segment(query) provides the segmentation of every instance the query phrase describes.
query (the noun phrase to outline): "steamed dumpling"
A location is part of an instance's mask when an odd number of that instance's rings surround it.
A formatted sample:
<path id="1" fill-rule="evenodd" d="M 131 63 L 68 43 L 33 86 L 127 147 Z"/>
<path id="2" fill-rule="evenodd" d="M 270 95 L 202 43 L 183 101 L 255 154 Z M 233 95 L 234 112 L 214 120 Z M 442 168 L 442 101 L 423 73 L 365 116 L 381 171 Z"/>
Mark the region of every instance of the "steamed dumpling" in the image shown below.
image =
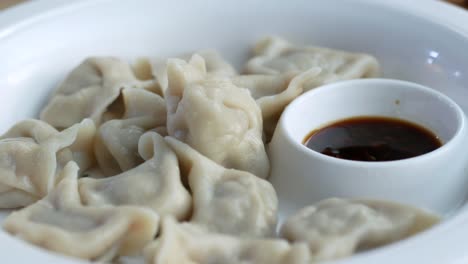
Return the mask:
<path id="1" fill-rule="evenodd" d="M 150 116 L 160 119 L 163 118 L 165 123 L 166 116 L 165 105 L 164 99 L 158 94 L 143 88 L 128 87 L 121 89 L 120 96 L 110 105 L 102 116 L 102 123 L 115 119 L 126 119 L 135 117 Z"/>
<path id="2" fill-rule="evenodd" d="M 112 176 L 131 169 L 142 163 L 143 161 L 137 150 L 138 146 L 138 141 L 141 135 L 146 131 L 154 128 L 156 124 L 152 120 L 137 118 L 132 119 L 118 120 L 111 120 L 101 125 L 98 131 L 94 147 L 96 156 L 101 172 L 107 176 Z"/>
<path id="3" fill-rule="evenodd" d="M 137 205 L 147 207 L 155 211 L 160 215 L 172 215 L 179 219 L 186 219 L 190 212 L 191 208 L 191 196 L 182 184 L 177 157 L 161 136 L 154 132 L 147 132 L 139 138 L 138 150 L 139 154 L 146 162 L 121 174 L 112 177 L 100 179 L 82 178 L 79 185 L 82 200 L 84 204 L 94 206 L 101 206 L 112 205 L 116 206 L 125 205 Z"/>
<path id="4" fill-rule="evenodd" d="M 167 68 L 169 85 L 165 95 L 167 106 L 167 127 L 169 135 L 174 137 L 188 144 L 201 153 L 224 167 L 247 171 L 261 178 L 267 178 L 269 173 L 269 162 L 262 139 L 262 120 L 261 111 L 247 89 L 237 87 L 229 79 L 216 77 L 207 75 L 204 59 L 195 54 L 188 63 L 182 60 L 176 59 L 169 60 Z"/>
<path id="5" fill-rule="evenodd" d="M 139 137 L 148 130 L 156 130 L 165 127 L 166 123 L 166 114 L 165 101 L 158 95 L 143 89 L 127 88 L 122 90 L 123 104 L 122 114 L 116 119 L 109 120 L 100 126 L 96 138 L 94 149 L 99 167 L 103 174 L 108 176 L 115 175 L 128 170 L 142 163 L 143 159 L 139 155 L 137 150 Z"/>
<path id="6" fill-rule="evenodd" d="M 360 200 L 349 200 L 333 198 L 325 200 L 301 210 L 286 221 L 282 228 L 281 235 L 290 241 L 296 242 L 300 241 L 307 242 L 315 260 L 329 260 L 348 256 L 359 250 L 372 248 L 402 239 L 426 229 L 439 222 L 439 217 L 415 208 L 386 201 Z"/>
<path id="7" fill-rule="evenodd" d="M 274 235 L 276 225 L 278 201 L 275 191 L 270 183 L 247 172 L 231 169 L 226 169 L 200 154 L 189 146 L 171 137 L 166 137 L 167 142 L 177 155 L 182 172 L 188 178 L 188 182 L 193 198 L 193 210 L 190 222 L 204 226 L 212 231 L 246 237 L 265 237 Z"/>
<path id="8" fill-rule="evenodd" d="M 148 91 L 152 92 L 161 96 L 163 95 L 161 86 L 160 85 L 153 75 L 152 71 L 152 67 L 150 61 L 145 57 L 142 57 L 138 58 L 133 62 L 131 66 L 134 74 L 136 78 L 142 81 L 143 81 L 143 88 Z"/>
<path id="9" fill-rule="evenodd" d="M 166 107 L 164 99 L 159 95 L 151 92 L 144 89 L 126 88 L 122 90 L 122 94 L 124 106 L 124 111 L 123 115 L 120 119 L 126 119 L 138 117 L 150 117 L 157 120 L 158 123 L 164 124 L 166 121 Z"/>
<path id="10" fill-rule="evenodd" d="M 85 60 L 71 72 L 63 82 L 52 95 L 51 99 L 40 113 L 40 119 L 59 129 L 63 129 L 80 122 L 85 118 L 91 118 L 98 126 L 101 122 L 101 117 L 108 107 L 116 100 L 119 95 L 120 91 L 123 87 L 146 86 L 145 82 L 139 80 L 135 77 L 129 64 L 112 57 L 92 57 Z"/>
<path id="11" fill-rule="evenodd" d="M 247 239 L 234 236 L 210 232 L 201 227 L 188 223 L 179 224 L 173 218 L 164 218 L 162 224 L 161 236 L 154 242 L 145 248 L 145 256 L 147 263 L 162 264 L 182 263 L 191 264 L 236 264 L 241 263 L 264 264 L 305 264 L 310 263 L 310 258 L 308 249 L 306 245 L 301 243 L 291 244 L 284 240 L 280 239 Z"/>
<path id="12" fill-rule="evenodd" d="M 308 81 L 305 87 L 305 91 L 309 90 L 318 86 L 336 81 L 363 78 L 377 77 L 379 74 L 379 65 L 376 59 L 372 56 L 368 54 L 354 53 L 344 51 L 312 46 L 296 46 L 283 39 L 276 37 L 269 37 L 259 41 L 254 48 L 254 57 L 248 61 L 245 67 L 246 72 L 252 74 L 277 74 L 291 72 L 303 72 L 315 67 L 321 68 L 321 73 L 316 77 Z"/>
<path id="13" fill-rule="evenodd" d="M 137 207 L 94 208 L 81 206 L 77 182 L 78 166 L 73 162 L 69 162 L 62 172 L 62 180 L 54 190 L 43 199 L 23 209 L 9 215 L 3 224 L 5 230 L 10 233 L 39 246 L 59 253 L 91 260 L 110 260 L 119 255 L 127 255 L 139 253 L 144 245 L 151 241 L 155 235 L 158 227 L 159 216 L 149 210 Z"/>
<path id="14" fill-rule="evenodd" d="M 231 79 L 234 84 L 239 87 L 247 88 L 261 109 L 263 122 L 263 129 L 266 137 L 266 141 L 269 142 L 276 127 L 278 121 L 285 107 L 303 92 L 306 83 L 320 74 L 321 68 L 315 67 L 311 69 L 299 74 L 292 72 L 275 75 L 265 75 L 259 74 L 234 76 Z"/>
<path id="15" fill-rule="evenodd" d="M 237 75 L 237 73 L 233 66 L 223 59 L 219 53 L 213 50 L 202 50 L 196 52 L 192 54 L 186 54 L 176 57 L 187 62 L 190 60 L 193 54 L 197 54 L 203 58 L 205 62 L 206 70 L 208 74 L 223 77 L 228 77 L 232 76 Z M 151 65 L 153 75 L 157 80 L 164 94 L 168 86 L 167 59 L 154 59 L 149 62 Z"/>
<path id="16" fill-rule="evenodd" d="M 18 123 L 14 126 L 0 138 L 0 208 L 15 208 L 28 205 L 48 194 L 59 180 L 58 175 L 67 162 L 73 160 L 78 163 L 83 171 L 94 164 L 94 156 L 92 150 L 92 146 L 96 130 L 94 124 L 91 120 L 86 120 L 60 132 L 44 122 L 37 120 L 26 120 Z"/>
<path id="17" fill-rule="evenodd" d="M 0 136 L 0 140 L 11 138 L 32 138 L 39 143 L 44 141 L 51 136 L 58 134 L 58 131 L 53 127 L 47 123 L 39 120 L 33 119 L 27 119 L 17 123 L 10 128 L 7 132 Z"/>

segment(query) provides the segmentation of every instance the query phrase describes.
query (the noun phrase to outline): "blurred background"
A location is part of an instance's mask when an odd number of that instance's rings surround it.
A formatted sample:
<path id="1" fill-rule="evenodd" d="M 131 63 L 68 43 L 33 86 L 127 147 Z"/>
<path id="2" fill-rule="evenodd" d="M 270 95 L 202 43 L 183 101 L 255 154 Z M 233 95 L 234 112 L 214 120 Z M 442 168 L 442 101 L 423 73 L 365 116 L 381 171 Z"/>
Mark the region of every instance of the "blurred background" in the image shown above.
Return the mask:
<path id="1" fill-rule="evenodd" d="M 465 8 L 468 8 L 468 0 L 449 0 L 447 1 L 457 5 L 461 6 Z"/>
<path id="2" fill-rule="evenodd" d="M 0 9 L 3 9 L 18 3 L 26 1 L 24 0 L 0 0 Z"/>
<path id="3" fill-rule="evenodd" d="M 0 0 L 0 9 L 3 9 L 14 5 L 18 3 L 20 3 L 25 1 L 27 0 Z M 454 4 L 468 9 L 468 0 L 446 0 L 446 1 Z M 33 1 L 35 0 L 30 0 Z"/>

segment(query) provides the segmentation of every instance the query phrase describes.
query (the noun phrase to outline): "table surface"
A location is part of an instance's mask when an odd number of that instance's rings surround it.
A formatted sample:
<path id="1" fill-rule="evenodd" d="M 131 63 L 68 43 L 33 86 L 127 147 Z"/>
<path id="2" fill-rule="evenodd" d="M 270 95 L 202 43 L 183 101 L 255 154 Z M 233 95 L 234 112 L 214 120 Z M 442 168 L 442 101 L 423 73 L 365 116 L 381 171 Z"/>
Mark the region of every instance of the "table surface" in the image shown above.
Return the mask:
<path id="1" fill-rule="evenodd" d="M 0 0 L 0 9 L 4 9 L 6 8 L 14 5 L 25 1 L 26 0 Z"/>

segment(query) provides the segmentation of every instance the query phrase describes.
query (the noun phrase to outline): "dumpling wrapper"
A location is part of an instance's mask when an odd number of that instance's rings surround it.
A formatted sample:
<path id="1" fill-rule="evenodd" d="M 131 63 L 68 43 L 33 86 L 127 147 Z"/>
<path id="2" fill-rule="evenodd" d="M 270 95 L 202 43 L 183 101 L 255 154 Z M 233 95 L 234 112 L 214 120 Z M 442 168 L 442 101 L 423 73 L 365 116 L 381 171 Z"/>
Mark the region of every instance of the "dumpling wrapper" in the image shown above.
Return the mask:
<path id="1" fill-rule="evenodd" d="M 158 82 L 153 75 L 151 63 L 149 59 L 145 57 L 142 57 L 138 58 L 133 62 L 131 66 L 134 74 L 136 78 L 142 81 L 143 81 L 143 88 L 146 90 L 161 96 L 163 95 L 162 90 Z"/>
<path id="2" fill-rule="evenodd" d="M 247 89 L 237 87 L 229 79 L 216 77 L 207 75 L 204 59 L 196 54 L 187 62 L 177 59 L 169 59 L 167 67 L 169 85 L 165 95 L 167 106 L 167 127 L 169 135 L 174 137 L 188 144 L 201 153 L 224 167 L 247 171 L 261 178 L 268 178 L 270 167 L 269 162 L 262 139 L 262 118 L 260 109 Z"/>
<path id="3" fill-rule="evenodd" d="M 329 83 L 343 80 L 378 77 L 380 73 L 378 60 L 369 54 L 346 52 L 346 51 L 310 46 L 296 46 L 278 37 L 268 37 L 259 41 L 255 46 L 253 51 L 254 55 L 246 64 L 245 71 L 250 74 L 278 74 L 290 72 L 303 72 L 315 67 L 321 68 L 321 73 L 306 84 L 304 91 Z"/>
<path id="4" fill-rule="evenodd" d="M 138 141 L 141 135 L 149 130 L 157 130 L 166 126 L 166 105 L 164 99 L 158 95 L 143 89 L 126 88 L 122 90 L 123 104 L 122 115 L 115 119 L 110 120 L 102 124 L 98 130 L 94 147 L 96 158 L 100 169 L 104 175 L 109 176 L 115 175 L 135 167 L 144 161 L 138 154 Z"/>
<path id="5" fill-rule="evenodd" d="M 52 95 L 48 103 L 42 110 L 40 114 L 40 119 L 59 129 L 63 129 L 80 122 L 86 118 L 92 119 L 96 125 L 100 125 L 102 115 L 106 110 L 118 97 L 122 88 L 127 87 L 144 87 L 152 84 L 149 82 L 141 81 L 136 78 L 129 64 L 113 57 L 90 57 L 84 61 L 73 70 L 60 85 Z"/>
<path id="6" fill-rule="evenodd" d="M 264 264 L 306 264 L 311 262 L 307 245 L 300 243 L 290 244 L 286 241 L 281 239 L 247 239 L 229 235 L 215 233 L 207 231 L 199 226 L 188 223 L 177 223 L 173 218 L 164 218 L 162 222 L 161 233 L 160 237 L 154 242 L 148 245 L 145 249 L 146 263 L 163 264 L 181 263 L 188 264 L 236 264 L 241 263 Z"/>
<path id="7" fill-rule="evenodd" d="M 137 166 L 143 162 L 143 160 L 138 153 L 138 141 L 142 134 L 156 126 L 152 119 L 138 118 L 132 118 L 134 119 L 118 120 L 111 120 L 101 125 L 98 131 L 94 147 L 99 168 L 105 176 L 112 176 L 129 170 Z"/>
<path id="8" fill-rule="evenodd" d="M 126 87 L 121 89 L 119 97 L 110 105 L 102 116 L 102 123 L 115 119 L 126 119 L 135 117 L 150 116 L 160 119 L 162 118 L 166 119 L 165 114 L 166 112 L 164 99 L 158 94 L 143 88 L 131 87 Z"/>
<path id="9" fill-rule="evenodd" d="M 151 92 L 144 89 L 126 88 L 122 90 L 122 94 L 124 103 L 124 108 L 125 110 L 121 119 L 126 119 L 138 117 L 149 117 L 157 119 L 158 123 L 166 123 L 166 107 L 165 100 L 159 95 Z"/>
<path id="10" fill-rule="evenodd" d="M 440 217 L 409 206 L 386 201 L 368 200 L 350 200 L 331 198 L 302 209 L 297 213 L 286 220 L 281 231 L 282 236 L 292 242 L 307 242 L 314 260 L 319 261 L 335 259 L 351 255 L 360 250 L 373 248 L 403 239 L 426 229 L 439 222 Z"/>
<path id="11" fill-rule="evenodd" d="M 187 178 L 193 199 L 193 210 L 190 222 L 204 226 L 211 231 L 246 237 L 268 237 L 274 235 L 276 226 L 278 202 L 275 190 L 269 182 L 245 171 L 224 168 L 199 153 L 187 145 L 174 138 L 166 137 L 166 141 L 176 154 L 183 174 Z"/>
<path id="12" fill-rule="evenodd" d="M 157 231 L 159 218 L 157 214 L 147 209 L 136 207 L 95 208 L 81 206 L 77 180 L 78 168 L 75 162 L 69 162 L 62 171 L 62 180 L 54 190 L 43 199 L 23 209 L 14 212 L 8 216 L 3 224 L 4 229 L 8 232 L 45 249 L 68 255 L 85 259 L 106 261 L 120 255 L 127 255 L 139 253 L 144 246 L 153 239 Z"/>
<path id="13" fill-rule="evenodd" d="M 111 177 L 100 179 L 84 178 L 80 179 L 79 187 L 82 200 L 84 204 L 92 206 L 101 206 L 112 205 L 116 206 L 127 205 L 135 205 L 147 207 L 161 215 L 172 215 L 179 219 L 186 219 L 191 211 L 191 197 L 189 193 L 182 184 L 177 157 L 161 136 L 154 132 L 147 132 L 140 137 L 138 147 L 138 151 L 145 161 L 140 165 L 121 174 Z"/>
<path id="14" fill-rule="evenodd" d="M 0 136 L 0 140 L 10 138 L 31 138 L 35 141 L 39 143 L 47 140 L 50 136 L 58 134 L 58 131 L 53 127 L 47 123 L 40 120 L 32 119 L 27 119 L 19 122 L 14 125 L 6 132 Z"/>
<path id="15" fill-rule="evenodd" d="M 263 128 L 266 138 L 266 142 L 270 141 L 280 117 L 286 106 L 302 93 L 307 82 L 320 74 L 321 69 L 317 67 L 314 67 L 300 74 L 293 72 L 275 75 L 256 74 L 250 75 L 240 75 L 232 77 L 231 80 L 236 86 L 248 89 L 254 99 L 255 99 L 261 110 L 263 122 Z"/>
<path id="16" fill-rule="evenodd" d="M 201 50 L 191 54 L 184 54 L 176 57 L 187 62 L 189 62 L 193 54 L 197 54 L 203 58 L 205 62 L 207 74 L 218 76 L 225 77 L 230 77 L 238 74 L 237 72 L 232 65 L 231 65 L 217 52 L 213 50 Z M 151 64 L 152 73 L 158 82 L 164 95 L 166 91 L 168 86 L 168 80 L 167 65 L 168 59 L 154 58 L 156 59 L 148 60 L 148 63 Z"/>
<path id="17" fill-rule="evenodd" d="M 96 129 L 93 122 L 88 119 L 60 132 L 44 122 L 39 120 L 29 120 L 21 121 L 0 137 L 0 208 L 16 208 L 28 205 L 48 194 L 60 179 L 59 174 L 65 164 L 72 160 L 78 163 L 83 171 L 95 164 L 95 160 L 92 148 Z"/>

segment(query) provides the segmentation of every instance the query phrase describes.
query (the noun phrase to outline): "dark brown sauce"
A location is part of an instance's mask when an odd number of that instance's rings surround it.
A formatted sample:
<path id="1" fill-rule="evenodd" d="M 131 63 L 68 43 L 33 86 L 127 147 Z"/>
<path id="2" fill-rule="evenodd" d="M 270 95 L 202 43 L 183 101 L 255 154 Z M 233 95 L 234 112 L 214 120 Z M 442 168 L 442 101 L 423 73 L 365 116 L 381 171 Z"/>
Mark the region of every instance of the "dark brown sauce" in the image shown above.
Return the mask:
<path id="1" fill-rule="evenodd" d="M 338 121 L 319 129 L 313 131 L 306 136 L 304 143 L 308 148 L 329 156 L 344 159 L 362 161 L 388 161 L 399 160 L 418 156 L 432 151 L 440 147 L 442 143 L 435 134 L 423 127 L 407 121 L 392 118 L 382 117 L 356 117 Z"/>

